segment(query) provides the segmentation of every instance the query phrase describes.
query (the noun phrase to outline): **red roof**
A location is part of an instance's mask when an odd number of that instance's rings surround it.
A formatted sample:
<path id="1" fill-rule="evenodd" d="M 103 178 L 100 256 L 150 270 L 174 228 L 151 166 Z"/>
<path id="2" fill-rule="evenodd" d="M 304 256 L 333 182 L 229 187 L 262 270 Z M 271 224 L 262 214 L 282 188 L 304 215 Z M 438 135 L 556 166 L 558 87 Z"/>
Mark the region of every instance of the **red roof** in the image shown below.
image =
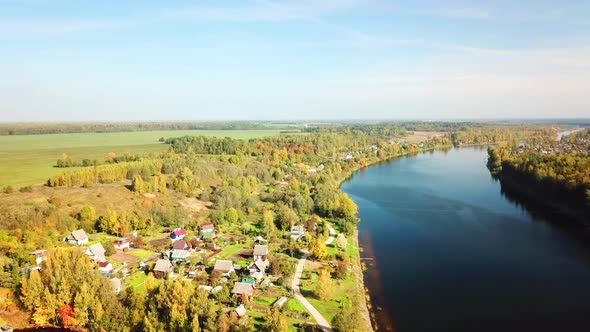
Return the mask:
<path id="1" fill-rule="evenodd" d="M 212 223 L 209 223 L 201 225 L 201 229 L 205 230 L 206 229 L 212 229 L 214 228 L 214 224 Z"/>
<path id="2" fill-rule="evenodd" d="M 109 264 L 109 262 L 99 262 L 99 266 L 102 268 L 104 268 L 108 266 Z"/>
<path id="3" fill-rule="evenodd" d="M 113 242 L 119 244 L 128 243 L 129 241 L 129 239 L 127 238 L 122 238 L 124 239 L 119 239 Z"/>
<path id="4" fill-rule="evenodd" d="M 187 235 L 187 232 L 183 229 L 179 229 L 181 230 L 176 230 L 172 232 L 174 235 L 178 236 Z"/>

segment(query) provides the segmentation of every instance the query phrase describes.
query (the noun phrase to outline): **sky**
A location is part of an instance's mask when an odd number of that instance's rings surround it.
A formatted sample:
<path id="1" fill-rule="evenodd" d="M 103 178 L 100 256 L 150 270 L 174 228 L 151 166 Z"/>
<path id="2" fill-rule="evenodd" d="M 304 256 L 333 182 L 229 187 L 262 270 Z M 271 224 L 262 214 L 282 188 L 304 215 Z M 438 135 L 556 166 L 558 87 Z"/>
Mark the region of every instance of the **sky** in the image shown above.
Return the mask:
<path id="1" fill-rule="evenodd" d="M 571 118 L 590 117 L 590 1 L 500 0 L 478 1 L 426 0 L 402 1 L 357 0 L 151 1 L 126 1 L 0 0 L 0 122 L 29 121 L 288 120 L 321 119 L 418 119 Z"/>

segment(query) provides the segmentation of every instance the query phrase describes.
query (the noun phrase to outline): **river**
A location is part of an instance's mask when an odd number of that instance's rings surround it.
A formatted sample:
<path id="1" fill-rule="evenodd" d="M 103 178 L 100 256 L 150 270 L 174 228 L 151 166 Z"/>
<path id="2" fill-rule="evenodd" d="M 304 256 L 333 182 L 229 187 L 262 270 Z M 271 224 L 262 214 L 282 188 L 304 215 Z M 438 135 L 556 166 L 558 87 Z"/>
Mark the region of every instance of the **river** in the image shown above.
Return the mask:
<path id="1" fill-rule="evenodd" d="M 361 256 L 368 267 L 365 277 L 380 330 L 394 330 L 398 332 L 451 331 L 455 332 L 490 331 L 590 331 L 590 243 L 583 231 L 567 229 L 558 226 L 563 220 L 553 214 L 527 210 L 530 205 L 504 194 L 500 183 L 492 178 L 486 167 L 486 148 L 470 147 L 423 153 L 410 157 L 404 157 L 367 168 L 354 174 L 341 188 L 359 205 L 359 238 L 363 251 Z"/>

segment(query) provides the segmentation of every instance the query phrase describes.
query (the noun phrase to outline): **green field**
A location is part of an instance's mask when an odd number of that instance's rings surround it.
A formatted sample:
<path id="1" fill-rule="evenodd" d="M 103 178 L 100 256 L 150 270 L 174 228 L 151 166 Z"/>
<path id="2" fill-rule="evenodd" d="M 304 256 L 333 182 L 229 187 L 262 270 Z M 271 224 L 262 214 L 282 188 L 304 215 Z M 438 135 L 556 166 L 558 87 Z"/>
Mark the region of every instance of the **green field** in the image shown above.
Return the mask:
<path id="1" fill-rule="evenodd" d="M 65 170 L 53 167 L 60 156 L 65 153 L 78 161 L 86 158 L 104 160 L 106 153 L 113 152 L 119 155 L 127 152 L 137 154 L 142 154 L 161 151 L 166 149 L 166 145 L 157 141 L 161 137 L 167 138 L 188 135 L 194 136 L 199 135 L 247 139 L 279 134 L 281 130 L 185 130 L 181 131 L 155 131 L 108 133 L 83 133 L 67 134 L 33 135 L 0 136 L 0 187 L 10 185 L 18 187 L 27 185 L 44 183 L 50 176 Z"/>

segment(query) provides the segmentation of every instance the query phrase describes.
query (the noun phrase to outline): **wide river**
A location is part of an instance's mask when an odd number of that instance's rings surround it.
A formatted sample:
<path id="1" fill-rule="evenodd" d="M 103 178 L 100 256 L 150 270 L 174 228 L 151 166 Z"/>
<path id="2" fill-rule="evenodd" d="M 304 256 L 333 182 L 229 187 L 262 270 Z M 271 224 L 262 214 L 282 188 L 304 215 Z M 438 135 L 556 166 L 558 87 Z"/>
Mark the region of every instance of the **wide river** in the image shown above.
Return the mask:
<path id="1" fill-rule="evenodd" d="M 398 332 L 449 331 L 456 332 L 495 331 L 590 331 L 590 242 L 581 231 L 555 226 L 564 220 L 542 210 L 527 210 L 512 197 L 510 201 L 503 192 L 500 183 L 492 178 L 486 167 L 487 152 L 485 148 L 475 147 L 423 153 L 416 156 L 404 157 L 370 167 L 357 173 L 341 187 L 359 205 L 359 239 L 364 250 L 361 256 L 368 267 L 364 280 L 370 291 L 380 330 L 394 330 Z"/>

